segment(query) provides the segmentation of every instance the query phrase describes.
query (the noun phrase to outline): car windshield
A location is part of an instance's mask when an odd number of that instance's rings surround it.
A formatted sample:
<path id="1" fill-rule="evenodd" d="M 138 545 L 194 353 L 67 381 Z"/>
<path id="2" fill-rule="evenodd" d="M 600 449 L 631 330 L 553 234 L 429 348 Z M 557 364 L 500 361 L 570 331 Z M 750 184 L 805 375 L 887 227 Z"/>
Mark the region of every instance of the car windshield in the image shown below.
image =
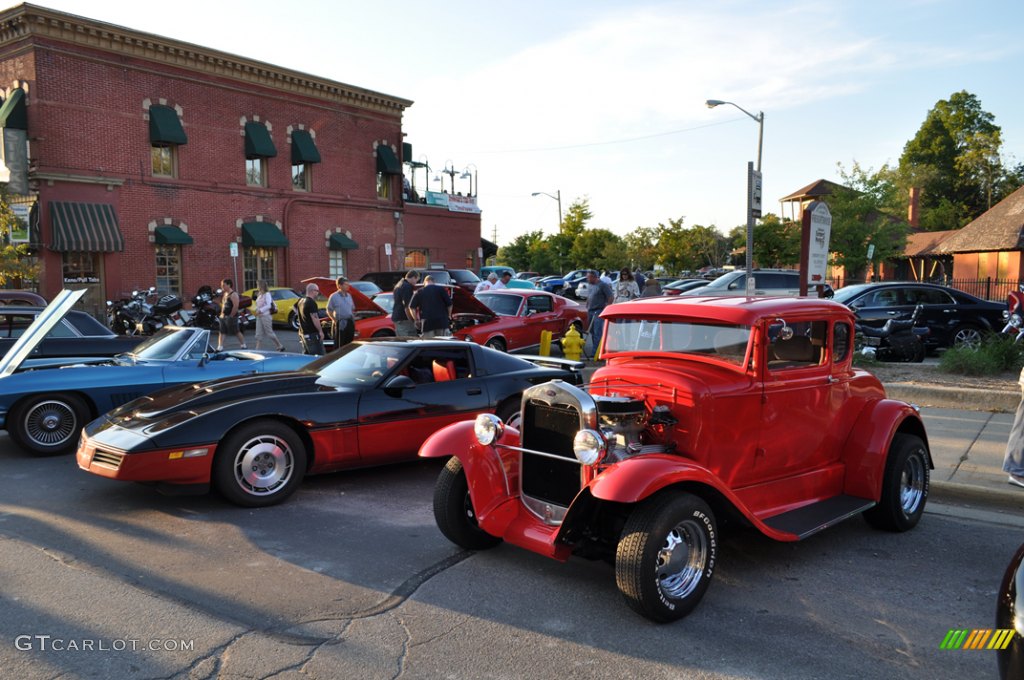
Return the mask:
<path id="1" fill-rule="evenodd" d="M 377 382 L 412 353 L 412 348 L 403 345 L 375 343 L 355 343 L 310 364 L 307 368 L 319 374 L 318 384 L 333 387 L 344 387 L 363 386 Z"/>
<path id="2" fill-rule="evenodd" d="M 872 284 L 857 284 L 843 287 L 836 291 L 832 300 L 845 304 L 862 293 L 870 288 Z"/>
<path id="3" fill-rule="evenodd" d="M 517 315 L 522 299 L 519 295 L 508 295 L 489 293 L 483 293 L 476 296 L 477 299 L 497 314 L 503 316 L 513 316 Z"/>
<path id="4" fill-rule="evenodd" d="M 151 337 L 139 344 L 131 353 L 124 355 L 136 361 L 168 361 L 174 359 L 186 345 L 190 344 L 197 336 L 192 332 L 176 330 L 172 328 L 166 328 L 159 331 Z"/>
<path id="5" fill-rule="evenodd" d="M 626 352 L 639 351 L 647 353 L 686 354 L 709 356 L 737 365 L 742 365 L 751 333 L 750 326 L 711 324 L 692 322 L 670 322 L 642 319 L 613 319 L 606 326 L 605 352 Z"/>

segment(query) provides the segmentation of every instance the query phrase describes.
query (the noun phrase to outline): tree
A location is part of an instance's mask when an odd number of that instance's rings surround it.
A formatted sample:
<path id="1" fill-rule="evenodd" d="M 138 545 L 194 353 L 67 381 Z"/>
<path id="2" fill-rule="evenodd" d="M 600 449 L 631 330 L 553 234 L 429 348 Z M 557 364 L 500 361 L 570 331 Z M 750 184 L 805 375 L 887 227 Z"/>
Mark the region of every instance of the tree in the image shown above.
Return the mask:
<path id="1" fill-rule="evenodd" d="M 560 228 L 560 233 L 568 237 L 574 241 L 578 237 L 587 229 L 587 225 L 593 216 L 590 210 L 588 197 L 576 199 L 569 207 L 563 218 Z"/>
<path id="2" fill-rule="evenodd" d="M 573 265 L 580 268 L 586 267 L 613 270 L 623 265 L 623 242 L 619 236 L 606 229 L 594 229 L 582 232 L 574 241 L 570 255 Z"/>
<path id="3" fill-rule="evenodd" d="M 543 241 L 543 231 L 537 230 L 520 235 L 511 241 L 508 245 L 500 247 L 497 255 L 498 263 L 512 267 L 517 271 L 530 271 L 531 249 L 537 242 Z"/>
<path id="4" fill-rule="evenodd" d="M 632 267 L 650 268 L 657 260 L 659 251 L 657 241 L 657 230 L 649 227 L 638 227 L 624 237 L 625 254 L 627 263 Z"/>
<path id="5" fill-rule="evenodd" d="M 802 225 L 797 221 L 783 221 L 779 216 L 768 212 L 754 227 L 754 247 L 753 260 L 756 266 L 762 268 L 780 268 L 798 266 L 800 258 Z M 746 241 L 746 227 L 742 225 L 742 243 L 745 248 Z"/>
<path id="6" fill-rule="evenodd" d="M 859 280 L 864 278 L 868 263 L 867 252 L 870 245 L 874 246 L 872 261 L 879 262 L 902 254 L 905 250 L 908 225 L 903 220 L 893 216 L 892 207 L 899 192 L 895 183 L 895 175 L 887 165 L 876 173 L 862 169 L 855 161 L 849 173 L 839 165 L 844 187 L 833 192 L 828 203 L 832 217 L 830 248 L 833 264 L 845 268 L 848 280 Z"/>
<path id="7" fill-rule="evenodd" d="M 15 245 L 9 242 L 10 234 L 17 228 L 23 228 L 24 226 L 11 208 L 7 191 L 5 185 L 0 185 L 0 285 L 6 285 L 11 279 L 34 279 L 38 274 L 38 267 L 28 260 L 29 250 L 26 244 Z"/>

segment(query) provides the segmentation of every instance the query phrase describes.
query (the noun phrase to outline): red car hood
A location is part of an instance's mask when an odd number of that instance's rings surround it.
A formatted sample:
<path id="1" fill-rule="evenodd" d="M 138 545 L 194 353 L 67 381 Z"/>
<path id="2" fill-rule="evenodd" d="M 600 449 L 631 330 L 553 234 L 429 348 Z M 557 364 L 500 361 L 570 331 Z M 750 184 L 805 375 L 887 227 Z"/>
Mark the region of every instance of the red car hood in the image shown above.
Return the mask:
<path id="1" fill-rule="evenodd" d="M 373 312 L 384 315 L 388 313 L 368 297 L 355 288 L 350 286 L 349 292 L 353 299 L 356 312 Z M 314 277 L 302 280 L 302 284 L 315 283 L 319 287 L 321 294 L 328 297 L 337 290 L 336 281 L 328 277 Z"/>
<path id="2" fill-rule="evenodd" d="M 485 315 L 493 317 L 497 315 L 492 310 L 481 302 L 471 293 L 462 288 L 456 286 L 451 289 L 453 297 L 453 303 L 452 314 L 472 314 Z"/>

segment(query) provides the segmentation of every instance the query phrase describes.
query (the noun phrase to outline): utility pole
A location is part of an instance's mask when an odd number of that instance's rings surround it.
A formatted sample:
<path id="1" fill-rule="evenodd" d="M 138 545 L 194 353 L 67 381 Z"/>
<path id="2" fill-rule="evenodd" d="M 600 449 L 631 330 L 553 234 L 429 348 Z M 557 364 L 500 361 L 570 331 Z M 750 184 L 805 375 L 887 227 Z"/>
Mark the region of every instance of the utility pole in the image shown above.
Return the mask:
<path id="1" fill-rule="evenodd" d="M 496 246 L 497 244 L 497 234 L 498 226 L 495 224 L 493 228 L 493 232 L 492 241 Z"/>

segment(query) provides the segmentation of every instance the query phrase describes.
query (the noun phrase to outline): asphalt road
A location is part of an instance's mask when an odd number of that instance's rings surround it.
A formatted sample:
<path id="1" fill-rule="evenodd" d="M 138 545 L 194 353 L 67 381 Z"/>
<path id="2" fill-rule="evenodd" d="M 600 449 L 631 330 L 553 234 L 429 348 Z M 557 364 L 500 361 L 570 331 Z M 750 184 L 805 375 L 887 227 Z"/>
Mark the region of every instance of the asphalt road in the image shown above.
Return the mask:
<path id="1" fill-rule="evenodd" d="M 950 628 L 992 628 L 996 592 L 1004 567 L 1022 539 L 1023 520 L 986 510 L 932 504 L 918 529 L 903 535 L 879 533 L 857 518 L 799 544 L 776 543 L 746 529 L 725 530 L 714 583 L 698 609 L 683 621 L 659 627 L 635 615 L 621 602 L 610 565 L 574 558 L 564 565 L 509 546 L 471 555 L 452 546 L 436 531 L 430 499 L 440 462 L 432 461 L 311 478 L 285 505 L 259 510 L 238 509 L 215 496 L 167 498 L 147 487 L 101 479 L 79 471 L 71 457 L 31 458 L 0 437 L 0 676 L 21 679 L 67 677 L 134 678 L 207 677 L 282 678 L 879 678 L 994 678 L 996 660 L 990 651 L 942 651 L 938 647 Z"/>

